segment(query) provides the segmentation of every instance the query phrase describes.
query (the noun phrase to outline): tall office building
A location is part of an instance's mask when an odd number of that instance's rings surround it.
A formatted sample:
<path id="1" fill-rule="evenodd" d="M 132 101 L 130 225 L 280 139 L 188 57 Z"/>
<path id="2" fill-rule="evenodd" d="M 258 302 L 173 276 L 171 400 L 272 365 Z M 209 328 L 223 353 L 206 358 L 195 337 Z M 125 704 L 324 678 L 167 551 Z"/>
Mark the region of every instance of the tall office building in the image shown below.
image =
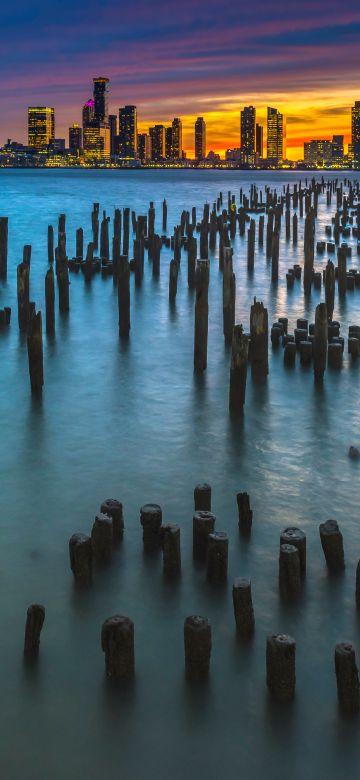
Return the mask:
<path id="1" fill-rule="evenodd" d="M 110 157 L 110 129 L 108 124 L 104 122 L 94 122 L 94 123 L 83 129 L 83 145 L 84 155 L 88 160 L 101 161 L 107 161 Z"/>
<path id="2" fill-rule="evenodd" d="M 82 128 L 78 124 L 74 123 L 69 129 L 69 150 L 74 154 L 79 154 L 82 149 Z"/>
<path id="3" fill-rule="evenodd" d="M 110 142 L 110 152 L 111 156 L 115 156 L 115 147 L 117 132 L 117 116 L 114 114 L 110 114 L 109 117 Z"/>
<path id="4" fill-rule="evenodd" d="M 255 148 L 256 154 L 257 154 L 259 158 L 263 158 L 264 145 L 263 142 L 263 126 L 259 124 L 256 124 L 256 131 Z"/>
<path id="5" fill-rule="evenodd" d="M 54 143 L 55 133 L 55 119 L 54 108 L 50 107 L 28 107 L 28 146 L 35 151 L 45 151 L 48 147 Z"/>
<path id="6" fill-rule="evenodd" d="M 256 109 L 252 106 L 248 106 L 241 111 L 240 124 L 240 143 L 242 154 L 242 160 L 244 164 L 254 164 L 255 160 L 255 136 L 256 114 Z"/>
<path id="7" fill-rule="evenodd" d="M 205 159 L 206 155 L 206 124 L 203 117 L 198 117 L 195 123 L 195 158 L 197 161 L 201 161 Z"/>
<path id="8" fill-rule="evenodd" d="M 165 156 L 165 129 L 164 125 L 156 125 L 150 128 L 149 127 L 149 131 L 151 142 L 151 157 L 152 161 L 156 162 L 160 162 L 164 160 Z"/>
<path id="9" fill-rule="evenodd" d="M 137 107 L 128 105 L 120 108 L 119 111 L 119 153 L 122 158 L 128 158 L 135 159 L 137 152 Z"/>
<path id="10" fill-rule="evenodd" d="M 109 79 L 105 77 L 97 77 L 93 79 L 94 116 L 94 119 L 101 122 L 108 122 L 108 101 Z"/>
<path id="11" fill-rule="evenodd" d="M 356 101 L 352 109 L 352 142 L 351 142 L 353 161 L 353 167 L 359 170 L 360 166 L 360 101 Z"/>
<path id="12" fill-rule="evenodd" d="M 344 135 L 334 135 L 332 141 L 332 162 L 335 166 L 344 164 Z"/>
<path id="13" fill-rule="evenodd" d="M 332 161 L 332 143 L 328 140 L 317 139 L 304 143 L 304 162 L 311 167 L 318 168 L 328 167 Z"/>
<path id="14" fill-rule="evenodd" d="M 165 156 L 168 160 L 172 159 L 172 148 L 173 130 L 172 126 L 168 126 L 170 127 L 165 128 Z"/>
<path id="15" fill-rule="evenodd" d="M 286 125 L 284 116 L 276 109 L 268 106 L 267 115 L 267 158 L 271 165 L 279 165 L 284 159 L 286 155 Z"/>
<path id="16" fill-rule="evenodd" d="M 141 162 L 145 164 L 151 160 L 151 141 L 150 137 L 147 133 L 138 134 L 138 156 Z"/>
<path id="17" fill-rule="evenodd" d="M 94 119 L 94 101 L 91 97 L 84 105 L 82 111 L 82 122 L 83 128 L 87 127 L 93 123 Z"/>
<path id="18" fill-rule="evenodd" d="M 171 156 L 173 160 L 178 160 L 182 159 L 182 123 L 180 118 L 174 118 L 172 124 L 172 152 Z"/>

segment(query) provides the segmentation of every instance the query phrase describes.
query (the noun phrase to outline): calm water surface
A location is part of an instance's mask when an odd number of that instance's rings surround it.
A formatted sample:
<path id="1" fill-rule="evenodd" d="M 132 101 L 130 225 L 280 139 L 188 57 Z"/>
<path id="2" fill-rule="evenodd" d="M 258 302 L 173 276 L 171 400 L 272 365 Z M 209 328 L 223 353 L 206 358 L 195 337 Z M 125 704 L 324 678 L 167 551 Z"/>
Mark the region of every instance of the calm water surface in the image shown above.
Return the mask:
<path id="1" fill-rule="evenodd" d="M 32 243 L 31 298 L 43 310 L 47 249 L 47 224 L 56 224 L 59 212 L 66 213 L 69 257 L 74 253 L 76 227 L 82 226 L 89 242 L 91 203 L 98 200 L 111 216 L 115 205 L 146 213 L 150 199 L 155 201 L 159 232 L 163 196 L 169 204 L 169 229 L 179 222 L 181 209 L 213 201 L 219 192 L 247 190 L 252 182 L 282 188 L 283 183 L 299 181 L 299 174 L 167 171 L 0 171 L 0 213 L 9 216 L 9 271 L 7 283 L 0 288 L 0 304 L 14 307 L 11 328 L 0 333 L 1 487 L 0 535 L 1 639 L 0 769 L 3 780 L 62 780 L 108 778 L 193 780 L 202 774 L 210 780 L 305 778 L 335 780 L 360 773 L 359 723 L 344 719 L 338 714 L 333 659 L 334 643 L 347 639 L 355 644 L 360 661 L 360 623 L 354 605 L 355 567 L 360 556 L 358 463 L 348 460 L 348 446 L 359 443 L 359 366 L 349 364 L 346 352 L 341 373 L 328 371 L 322 388 L 315 388 L 311 369 L 284 370 L 282 350 L 270 352 L 270 372 L 266 386 L 253 386 L 249 375 L 244 419 L 234 424 L 228 417 L 229 352 L 222 337 L 222 281 L 216 253 L 211 257 L 208 369 L 200 379 L 193 375 L 193 293 L 187 289 L 186 257 L 183 253 L 175 308 L 168 304 L 168 266 L 171 250 L 162 251 L 160 281 L 153 281 L 147 258 L 142 289 L 132 289 L 132 329 L 128 345 L 118 343 L 117 296 L 111 279 L 95 278 L 87 288 L 81 275 L 71 277 L 69 317 L 58 317 L 55 340 L 44 339 L 45 385 L 42 402 L 30 398 L 26 341 L 18 332 L 16 313 L 16 270 L 25 243 Z M 250 305 L 255 294 L 269 307 L 269 321 L 286 314 L 293 329 L 299 316 L 312 316 L 322 294 L 316 290 L 305 303 L 301 285 L 286 291 L 285 269 L 303 259 L 301 219 L 298 250 L 281 239 L 279 284 L 273 285 L 263 250 L 257 251 L 253 278 L 247 278 L 245 240 L 237 237 L 233 248 L 237 287 L 237 320 L 248 328 Z M 89 593 L 76 592 L 68 563 L 68 539 L 75 530 L 88 533 L 103 498 L 117 496 L 124 504 L 126 534 L 109 570 L 97 574 Z M 226 531 L 230 537 L 228 587 L 219 590 L 206 583 L 204 570 L 191 563 L 193 486 L 204 480 L 211 482 L 218 529 Z M 180 582 L 169 585 L 163 581 L 161 557 L 149 560 L 143 557 L 138 508 L 145 502 L 161 503 L 164 520 L 181 525 L 183 573 Z M 99 630 L 104 619 L 115 613 L 127 614 L 135 621 L 136 683 L 125 690 L 113 690 L 105 680 Z M 265 646 L 267 632 L 290 632 L 297 640 L 297 693 L 293 707 L 279 708 L 268 698 L 265 682 Z M 308 538 L 308 574 L 300 602 L 287 608 L 280 602 L 277 583 L 279 532 L 288 524 L 302 526 Z M 210 617 L 214 633 L 210 683 L 194 689 L 185 684 L 183 668 L 183 619 L 194 612 Z M 251 645 L 242 645 L 235 637 L 231 595 L 232 578 L 241 575 L 251 577 L 257 630 Z M 331 516 L 338 520 L 343 532 L 347 567 L 344 575 L 334 580 L 325 569 L 317 525 Z M 37 668 L 24 668 L 22 652 L 26 607 L 37 600 L 47 607 Z M 248 490 L 255 513 L 251 541 L 238 538 L 236 495 L 239 490 Z M 359 292 L 354 292 L 334 312 L 346 336 L 348 323 L 360 323 Z M 317 223 L 317 239 L 323 239 L 331 217 L 322 200 Z M 321 270 L 327 258 L 316 257 L 316 267 Z"/>

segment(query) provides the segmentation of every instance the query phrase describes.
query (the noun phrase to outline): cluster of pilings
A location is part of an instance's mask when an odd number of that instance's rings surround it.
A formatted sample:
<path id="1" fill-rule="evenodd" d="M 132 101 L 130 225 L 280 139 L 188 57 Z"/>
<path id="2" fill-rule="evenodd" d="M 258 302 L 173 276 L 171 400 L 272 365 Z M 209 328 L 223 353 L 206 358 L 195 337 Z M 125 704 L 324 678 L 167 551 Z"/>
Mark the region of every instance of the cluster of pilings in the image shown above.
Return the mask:
<path id="1" fill-rule="evenodd" d="M 90 536 L 79 533 L 73 535 L 69 541 L 70 564 L 76 583 L 89 586 L 92 581 L 93 559 L 99 564 L 109 563 L 115 545 L 122 541 L 124 531 L 123 506 L 117 499 L 107 499 L 100 505 L 100 513 L 96 516 Z M 228 538 L 226 534 L 215 530 L 216 518 L 212 511 L 212 491 L 209 483 L 199 483 L 194 490 L 193 539 L 193 557 L 197 564 L 205 566 L 207 582 L 218 587 L 226 583 L 228 574 Z M 135 673 L 135 653 L 134 622 L 127 616 L 117 614 L 105 619 L 101 629 L 101 647 L 105 655 L 105 675 L 113 681 L 131 680 Z M 173 524 L 163 524 L 161 505 L 151 503 L 143 505 L 140 510 L 140 523 L 142 530 L 144 553 L 152 555 L 161 549 L 163 554 L 163 570 L 165 577 L 178 578 L 181 572 L 180 527 Z M 296 683 L 296 643 L 293 637 L 283 633 L 268 635 L 266 642 L 266 681 L 270 694 L 280 702 L 289 702 L 294 698 Z M 291 603 L 299 599 L 306 576 L 307 546 L 304 530 L 290 525 L 281 532 L 279 542 L 278 575 L 280 597 Z M 183 630 L 185 670 L 186 677 L 190 682 L 205 680 L 209 675 L 212 645 L 212 626 L 207 616 L 190 615 L 185 618 Z M 335 646 L 334 660 L 339 706 L 347 714 L 356 714 L 360 707 L 360 687 L 354 647 L 350 642 L 341 642 Z M 236 577 L 232 585 L 232 598 L 235 628 L 240 641 L 250 641 L 255 631 L 255 614 L 252 597 L 251 580 L 245 577 Z M 339 575 L 345 568 L 343 538 L 337 522 L 332 519 L 319 525 L 320 540 L 328 570 Z M 33 660 L 38 656 L 41 632 L 45 617 L 45 607 L 34 603 L 28 608 L 25 632 L 24 654 L 27 659 Z M 249 494 L 240 491 L 236 497 L 240 534 L 251 535 L 253 518 Z M 360 560 L 356 571 L 355 594 L 356 606 L 360 610 Z"/>

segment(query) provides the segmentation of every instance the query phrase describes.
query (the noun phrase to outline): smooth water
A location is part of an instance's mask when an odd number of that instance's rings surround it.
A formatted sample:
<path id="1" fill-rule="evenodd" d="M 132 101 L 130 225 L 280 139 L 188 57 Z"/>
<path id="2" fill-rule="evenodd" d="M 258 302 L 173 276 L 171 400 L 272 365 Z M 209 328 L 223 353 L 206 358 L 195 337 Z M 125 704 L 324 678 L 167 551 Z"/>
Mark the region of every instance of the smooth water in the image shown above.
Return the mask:
<path id="1" fill-rule="evenodd" d="M 0 288 L 0 306 L 13 306 L 11 327 L 0 332 L 1 486 L 0 541 L 1 628 L 0 661 L 1 777 L 7 780 L 98 778 L 193 780 L 202 774 L 210 780 L 303 778 L 337 780 L 360 771 L 359 723 L 338 714 L 333 654 L 336 641 L 352 640 L 360 657 L 360 623 L 354 601 L 355 567 L 360 556 L 358 464 L 347 457 L 349 444 L 359 444 L 359 365 L 350 363 L 345 349 L 342 372 L 327 371 L 323 387 L 315 387 L 311 368 L 284 369 L 282 350 L 270 351 L 270 372 L 266 386 L 253 386 L 249 374 L 244 418 L 234 423 L 228 416 L 229 353 L 222 336 L 222 280 L 215 252 L 210 271 L 208 368 L 200 379 L 193 374 L 193 327 L 194 295 L 187 287 L 186 255 L 183 251 L 176 306 L 168 303 L 168 264 L 171 250 L 162 251 L 160 280 L 153 281 L 147 257 L 142 288 L 135 289 L 132 277 L 132 326 L 128 345 L 118 341 L 117 291 L 111 278 L 96 277 L 87 287 L 82 276 L 71 275 L 69 316 L 57 316 L 56 339 L 44 339 L 45 383 L 42 401 L 30 397 L 26 341 L 19 333 L 16 312 L 16 270 L 25 243 L 32 243 L 31 298 L 43 310 L 47 249 L 47 225 L 66 212 L 68 255 L 74 254 L 75 229 L 82 225 L 90 241 L 90 211 L 95 200 L 112 215 L 114 205 L 146 213 L 150 199 L 155 201 L 159 232 L 163 196 L 169 203 L 169 231 L 178 223 L 182 209 L 213 202 L 219 192 L 247 190 L 252 182 L 278 187 L 300 179 L 299 174 L 202 171 L 1 171 L 0 175 L 0 213 L 9 216 L 9 270 L 7 283 Z M 295 262 L 303 262 L 303 220 L 299 221 L 299 248 L 281 241 L 278 285 L 273 285 L 263 250 L 256 249 L 254 277 L 246 275 L 246 239 L 235 238 L 234 262 L 237 284 L 237 318 L 248 330 L 251 301 L 256 294 L 269 309 L 269 323 L 285 314 L 292 329 L 298 316 L 312 317 L 322 294 L 316 290 L 305 303 L 301 283 L 288 293 L 284 273 Z M 97 573 L 91 591 L 76 591 L 68 562 L 68 539 L 74 531 L 89 532 L 101 502 L 110 495 L 123 501 L 126 527 L 124 541 L 108 570 Z M 218 529 L 229 532 L 229 586 L 219 589 L 207 584 L 204 570 L 192 563 L 193 487 L 199 481 L 210 481 Z M 164 520 L 182 526 L 182 578 L 177 584 L 164 582 L 161 557 L 143 557 L 139 507 L 148 501 L 162 504 Z M 101 622 L 116 612 L 129 615 L 135 622 L 136 682 L 120 691 L 106 682 L 100 640 Z M 280 708 L 269 699 L 265 682 L 266 634 L 280 631 L 292 634 L 297 642 L 297 690 L 294 704 Z M 308 535 L 308 574 L 300 602 L 288 607 L 280 601 L 277 582 L 279 534 L 286 525 L 299 525 Z M 183 620 L 193 612 L 210 617 L 214 633 L 209 684 L 192 687 L 184 681 Z M 231 591 L 234 576 L 251 576 L 257 630 L 251 644 L 242 644 L 235 636 Z M 329 577 L 319 541 L 318 524 L 332 516 L 343 530 L 347 568 L 343 576 Z M 47 606 L 38 665 L 25 668 L 22 654 L 26 607 L 36 601 Z M 238 534 L 236 492 L 249 491 L 255 517 L 250 541 Z M 348 323 L 360 323 L 358 291 L 333 312 L 346 337 Z M 324 226 L 332 220 L 321 198 L 316 239 L 324 238 Z M 318 270 L 326 263 L 326 256 L 315 259 Z"/>

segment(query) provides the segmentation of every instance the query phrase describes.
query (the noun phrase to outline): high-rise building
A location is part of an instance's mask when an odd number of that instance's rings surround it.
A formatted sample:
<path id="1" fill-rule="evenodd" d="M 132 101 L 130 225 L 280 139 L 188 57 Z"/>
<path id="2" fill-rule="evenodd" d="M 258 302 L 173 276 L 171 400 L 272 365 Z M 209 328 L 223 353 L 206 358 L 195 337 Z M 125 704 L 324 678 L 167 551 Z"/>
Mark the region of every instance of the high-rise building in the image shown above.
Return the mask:
<path id="1" fill-rule="evenodd" d="M 137 152 L 137 107 L 129 105 L 119 108 L 119 153 L 122 158 L 128 158 L 135 159 Z"/>
<path id="2" fill-rule="evenodd" d="M 343 165 L 344 161 L 344 135 L 334 135 L 332 141 L 332 162 L 335 166 L 339 165 Z"/>
<path id="3" fill-rule="evenodd" d="M 182 159 L 182 123 L 180 118 L 174 118 L 172 124 L 172 152 L 171 156 L 173 160 L 178 160 Z"/>
<path id="4" fill-rule="evenodd" d="M 108 101 L 109 79 L 105 77 L 97 77 L 93 79 L 94 114 L 94 119 L 101 122 L 108 122 Z"/>
<path id="5" fill-rule="evenodd" d="M 83 145 L 84 155 L 87 159 L 96 161 L 107 160 L 110 158 L 110 132 L 109 125 L 104 122 L 98 122 L 94 121 L 93 124 L 83 128 Z"/>
<path id="6" fill-rule="evenodd" d="M 248 106 L 241 111 L 240 124 L 240 144 L 242 152 L 242 160 L 244 164 L 254 164 L 255 160 L 255 136 L 256 114 L 256 109 L 252 106 Z"/>
<path id="7" fill-rule="evenodd" d="M 206 124 L 203 117 L 198 117 L 195 123 L 195 159 L 199 161 L 204 160 L 206 156 Z"/>
<path id="8" fill-rule="evenodd" d="M 328 167 L 332 161 L 332 142 L 328 140 L 318 139 L 304 143 L 304 160 L 305 164 L 311 167 L 318 168 Z"/>
<path id="9" fill-rule="evenodd" d="M 84 105 L 82 111 L 82 119 L 83 129 L 91 125 L 94 120 L 94 101 L 91 97 Z"/>
<path id="10" fill-rule="evenodd" d="M 352 143 L 351 141 L 352 151 L 353 167 L 359 170 L 360 166 L 360 101 L 356 101 L 352 109 Z"/>
<path id="11" fill-rule="evenodd" d="M 151 160 L 151 141 L 150 137 L 147 133 L 138 134 L 138 156 L 141 162 L 145 164 Z"/>
<path id="12" fill-rule="evenodd" d="M 35 151 L 45 151 L 54 142 L 55 134 L 55 119 L 54 108 L 50 107 L 28 107 L 28 146 Z"/>
<path id="13" fill-rule="evenodd" d="M 69 129 L 69 149 L 73 154 L 77 154 L 81 152 L 82 146 L 82 128 L 78 124 L 74 123 Z"/>
<path id="14" fill-rule="evenodd" d="M 164 160 L 165 156 L 165 129 L 164 125 L 156 125 L 150 128 L 149 127 L 149 131 L 151 142 L 151 157 L 152 161 L 156 162 L 160 162 Z"/>
<path id="15" fill-rule="evenodd" d="M 268 106 L 267 113 L 267 158 L 271 165 L 279 165 L 284 159 L 286 155 L 286 126 L 285 117 L 276 109 Z"/>
<path id="16" fill-rule="evenodd" d="M 173 130 L 172 126 L 168 126 L 170 127 L 165 128 L 165 155 L 166 159 L 172 159 L 173 153 L 172 144 L 173 134 Z"/>
<path id="17" fill-rule="evenodd" d="M 256 154 L 257 154 L 259 158 L 263 158 L 264 145 L 263 142 L 263 126 L 257 123 L 256 124 L 256 131 L 255 148 Z"/>
<path id="18" fill-rule="evenodd" d="M 110 152 L 111 156 L 115 156 L 115 145 L 116 141 L 115 141 L 117 134 L 117 116 L 114 114 L 110 114 L 109 117 L 110 140 Z"/>

